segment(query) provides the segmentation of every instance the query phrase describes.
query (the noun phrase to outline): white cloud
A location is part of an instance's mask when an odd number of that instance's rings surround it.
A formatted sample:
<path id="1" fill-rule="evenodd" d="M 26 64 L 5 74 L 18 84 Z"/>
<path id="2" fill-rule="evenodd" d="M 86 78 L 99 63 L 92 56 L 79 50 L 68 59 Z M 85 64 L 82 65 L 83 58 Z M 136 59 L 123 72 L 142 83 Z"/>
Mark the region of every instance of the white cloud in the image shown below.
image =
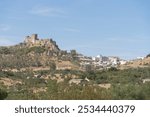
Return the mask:
<path id="1" fill-rule="evenodd" d="M 43 7 L 39 6 L 35 6 L 37 7 L 33 7 L 30 11 L 31 14 L 33 14 L 41 16 L 47 16 L 54 17 L 63 16 L 67 13 L 63 12 L 65 11 L 59 8 L 50 7 L 42 6 Z"/>

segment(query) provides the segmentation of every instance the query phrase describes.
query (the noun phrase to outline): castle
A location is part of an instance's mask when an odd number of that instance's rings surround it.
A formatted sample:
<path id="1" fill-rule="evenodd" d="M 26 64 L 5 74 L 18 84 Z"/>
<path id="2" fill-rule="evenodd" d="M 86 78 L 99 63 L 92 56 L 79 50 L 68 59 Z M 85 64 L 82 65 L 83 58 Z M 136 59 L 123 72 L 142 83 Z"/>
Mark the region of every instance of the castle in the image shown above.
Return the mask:
<path id="1" fill-rule="evenodd" d="M 26 36 L 24 43 L 28 46 L 31 47 L 36 46 L 40 46 L 48 48 L 49 50 L 53 50 L 57 51 L 61 50 L 58 48 L 58 46 L 55 41 L 54 41 L 51 39 L 39 39 L 37 34 L 33 34 L 30 36 Z"/>
<path id="2" fill-rule="evenodd" d="M 26 36 L 24 43 L 25 42 L 27 44 L 33 44 L 33 45 L 37 43 L 38 41 L 39 43 L 38 35 L 36 34 L 32 34 L 30 38 L 30 36 Z"/>

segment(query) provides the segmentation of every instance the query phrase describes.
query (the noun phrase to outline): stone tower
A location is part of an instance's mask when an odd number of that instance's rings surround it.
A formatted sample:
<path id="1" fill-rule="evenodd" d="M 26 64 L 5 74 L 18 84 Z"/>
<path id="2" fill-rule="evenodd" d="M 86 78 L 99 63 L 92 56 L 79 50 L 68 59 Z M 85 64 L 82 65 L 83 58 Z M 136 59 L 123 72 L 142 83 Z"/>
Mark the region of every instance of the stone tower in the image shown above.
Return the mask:
<path id="1" fill-rule="evenodd" d="M 37 40 L 39 39 L 37 37 L 39 36 L 36 34 L 32 34 L 31 37 L 31 41 L 34 45 L 36 41 Z"/>
<path id="2" fill-rule="evenodd" d="M 39 41 L 38 36 L 37 34 L 33 34 L 30 36 L 26 36 L 26 37 L 24 42 L 30 44 L 35 44 L 38 39 Z"/>

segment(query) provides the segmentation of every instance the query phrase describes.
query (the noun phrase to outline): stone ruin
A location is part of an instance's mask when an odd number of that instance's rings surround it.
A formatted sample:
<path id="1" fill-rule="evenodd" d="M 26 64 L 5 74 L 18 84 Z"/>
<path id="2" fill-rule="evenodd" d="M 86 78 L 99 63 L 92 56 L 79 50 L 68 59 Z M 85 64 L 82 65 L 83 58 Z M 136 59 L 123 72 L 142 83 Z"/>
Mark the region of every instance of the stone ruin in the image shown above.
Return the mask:
<path id="1" fill-rule="evenodd" d="M 59 51 L 60 49 L 59 50 L 58 46 L 55 41 L 54 42 L 51 38 L 49 39 L 39 39 L 37 34 L 33 34 L 30 36 L 26 36 L 24 43 L 28 46 L 30 47 L 37 46 L 45 47 L 49 49 L 50 50 Z"/>

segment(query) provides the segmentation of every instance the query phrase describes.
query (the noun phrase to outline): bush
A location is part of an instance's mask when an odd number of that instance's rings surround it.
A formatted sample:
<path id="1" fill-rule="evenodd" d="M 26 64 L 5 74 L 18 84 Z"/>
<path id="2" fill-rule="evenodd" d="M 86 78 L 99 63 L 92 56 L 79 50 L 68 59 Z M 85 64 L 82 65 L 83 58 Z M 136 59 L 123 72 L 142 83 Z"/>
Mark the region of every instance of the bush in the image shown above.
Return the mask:
<path id="1" fill-rule="evenodd" d="M 8 94 L 6 91 L 0 89 L 0 100 L 5 100 L 3 99 L 7 98 Z"/>
<path id="2" fill-rule="evenodd" d="M 52 72 L 56 70 L 56 64 L 53 62 L 51 62 L 50 65 L 50 72 Z"/>
<path id="3" fill-rule="evenodd" d="M 10 49 L 6 47 L 0 47 L 0 54 L 11 54 L 11 49 Z"/>
<path id="4" fill-rule="evenodd" d="M 116 67 L 112 67 L 107 70 L 109 71 L 118 71 L 118 69 Z"/>

